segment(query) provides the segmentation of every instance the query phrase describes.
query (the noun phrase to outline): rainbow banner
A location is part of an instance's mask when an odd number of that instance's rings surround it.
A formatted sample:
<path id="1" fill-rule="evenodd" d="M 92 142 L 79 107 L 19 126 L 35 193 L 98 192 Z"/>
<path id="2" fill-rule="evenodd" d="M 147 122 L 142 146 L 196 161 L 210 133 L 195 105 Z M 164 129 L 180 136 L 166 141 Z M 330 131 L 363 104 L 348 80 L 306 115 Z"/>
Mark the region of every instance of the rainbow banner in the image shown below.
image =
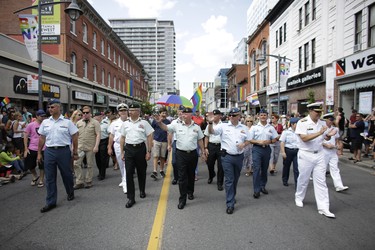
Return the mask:
<path id="1" fill-rule="evenodd" d="M 251 103 L 253 105 L 259 105 L 260 103 L 258 98 L 258 94 L 257 93 L 253 93 L 253 94 L 248 96 L 247 99 L 247 101 Z"/>
<path id="2" fill-rule="evenodd" d="M 245 96 L 245 89 L 243 86 L 236 89 L 238 89 L 238 95 L 237 93 L 238 101 L 243 101 Z"/>
<path id="3" fill-rule="evenodd" d="M 201 111 L 200 110 L 202 99 L 202 84 L 200 84 L 198 88 L 194 94 L 191 98 L 190 100 L 192 100 L 194 106 L 193 111 L 194 113 L 197 110 Z"/>
<path id="4" fill-rule="evenodd" d="M 10 99 L 7 97 L 6 96 L 0 104 L 1 108 L 3 106 L 5 106 L 10 103 Z"/>
<path id="5" fill-rule="evenodd" d="M 133 80 L 129 79 L 130 80 L 126 80 L 125 93 L 129 96 L 133 96 Z"/>
<path id="6" fill-rule="evenodd" d="M 30 57 L 32 61 L 37 61 L 37 55 L 38 49 L 37 45 L 38 41 L 38 23 L 37 16 L 33 15 L 19 15 L 19 19 L 22 36 L 24 40 L 24 42 Z"/>

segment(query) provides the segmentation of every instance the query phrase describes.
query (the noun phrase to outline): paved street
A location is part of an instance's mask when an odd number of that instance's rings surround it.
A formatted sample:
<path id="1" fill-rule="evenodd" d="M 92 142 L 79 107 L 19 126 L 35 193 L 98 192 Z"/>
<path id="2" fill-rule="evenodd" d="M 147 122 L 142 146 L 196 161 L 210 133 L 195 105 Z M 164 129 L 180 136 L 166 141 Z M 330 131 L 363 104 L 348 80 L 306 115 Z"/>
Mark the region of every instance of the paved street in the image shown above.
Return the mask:
<path id="1" fill-rule="evenodd" d="M 1 216 L 0 239 L 0 249 L 154 249 L 158 246 L 162 249 L 337 249 L 374 249 L 375 243 L 374 233 L 375 229 L 375 176 L 368 174 L 374 170 L 362 166 L 358 166 L 344 159 L 347 155 L 342 157 L 341 172 L 344 184 L 351 188 L 345 193 L 335 193 L 331 178 L 327 179 L 330 192 L 331 211 L 336 214 L 337 219 L 329 219 L 317 213 L 312 184 L 310 184 L 303 208 L 296 207 L 294 203 L 294 185 L 285 188 L 282 184 L 280 172 L 273 176 L 269 176 L 268 195 L 263 195 L 256 201 L 252 196 L 252 177 L 241 176 L 237 193 L 237 202 L 234 214 L 228 216 L 225 212 L 225 192 L 216 190 L 216 178 L 211 185 L 207 184 L 208 173 L 205 164 L 199 163 L 199 179 L 196 183 L 195 199 L 188 202 L 184 210 L 177 210 L 178 186 L 164 184 L 162 197 L 159 201 L 163 180 L 154 181 L 148 176 L 153 170 L 149 162 L 146 190 L 147 195 L 145 199 L 136 198 L 136 204 L 130 209 L 125 208 L 126 197 L 118 186 L 120 173 L 109 168 L 107 179 L 101 182 L 95 181 L 92 189 L 76 190 L 76 200 L 67 202 L 60 176 L 58 176 L 59 193 L 57 208 L 45 214 L 38 212 L 44 204 L 45 188 L 30 187 L 31 175 L 26 176 L 23 180 L 0 187 L 0 206 Z M 155 231 L 157 235 L 150 240 L 150 233 Z M 167 206 L 164 214 L 162 204 Z M 164 196 L 169 187 L 169 195 Z M 138 188 L 135 197 L 139 197 Z"/>

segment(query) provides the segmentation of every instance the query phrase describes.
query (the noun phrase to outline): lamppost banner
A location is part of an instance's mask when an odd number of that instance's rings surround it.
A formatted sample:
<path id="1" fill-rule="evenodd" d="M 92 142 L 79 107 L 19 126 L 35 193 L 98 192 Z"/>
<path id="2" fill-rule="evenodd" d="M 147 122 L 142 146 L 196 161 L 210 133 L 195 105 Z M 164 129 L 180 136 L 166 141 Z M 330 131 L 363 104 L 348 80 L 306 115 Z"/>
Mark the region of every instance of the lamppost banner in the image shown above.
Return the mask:
<path id="1" fill-rule="evenodd" d="M 37 16 L 33 15 L 22 14 L 24 15 L 19 15 L 20 26 L 22 35 L 24 39 L 24 42 L 30 57 L 32 61 L 37 61 L 37 57 L 38 47 L 37 48 L 38 40 L 38 25 Z"/>
<path id="2" fill-rule="evenodd" d="M 286 89 L 286 84 L 289 76 L 290 70 L 290 63 L 288 62 L 280 62 L 280 86 L 279 84 L 280 89 Z"/>
<path id="3" fill-rule="evenodd" d="M 60 44 L 60 25 L 61 27 L 60 20 L 61 6 L 58 4 L 54 5 L 42 6 L 41 10 L 41 14 L 42 18 L 41 19 L 42 29 L 41 33 L 42 37 L 42 44 Z M 46 3 L 59 2 L 60 0 L 33 0 L 31 5 L 38 5 L 38 1 L 42 4 Z M 37 15 L 39 10 L 33 9 L 31 14 Z"/>

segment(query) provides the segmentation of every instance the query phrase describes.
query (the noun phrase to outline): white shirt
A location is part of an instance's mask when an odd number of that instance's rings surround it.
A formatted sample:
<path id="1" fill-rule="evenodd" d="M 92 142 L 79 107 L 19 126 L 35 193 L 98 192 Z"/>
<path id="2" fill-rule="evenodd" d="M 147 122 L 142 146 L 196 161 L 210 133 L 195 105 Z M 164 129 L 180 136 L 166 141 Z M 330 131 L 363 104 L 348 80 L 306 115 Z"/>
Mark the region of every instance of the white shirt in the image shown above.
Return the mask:
<path id="1" fill-rule="evenodd" d="M 147 141 L 147 136 L 148 136 L 154 132 L 154 130 L 148 122 L 139 118 L 135 121 L 133 121 L 130 119 L 124 122 L 121 127 L 120 130 L 121 135 L 125 137 L 125 142 L 128 144 L 139 144 Z"/>
<path id="2" fill-rule="evenodd" d="M 204 135 L 209 137 L 209 142 L 212 143 L 221 143 L 221 137 L 220 135 L 210 134 L 208 130 L 208 125 L 205 130 Z M 218 125 L 222 123 L 220 120 L 217 124 L 213 123 L 213 128 L 215 129 Z"/>
<path id="3" fill-rule="evenodd" d="M 326 122 L 318 119 L 317 123 L 311 120 L 310 116 L 307 116 L 307 117 L 298 121 L 295 133 L 298 135 L 305 135 L 313 134 L 318 132 L 323 128 L 321 127 L 326 126 Z M 305 142 L 299 137 L 298 140 L 298 147 L 300 150 L 311 151 L 318 151 L 322 150 L 323 146 L 322 145 L 325 135 L 328 130 L 324 133 L 324 134 L 319 136 L 312 140 Z"/>
<path id="4" fill-rule="evenodd" d="M 268 123 L 265 124 L 267 125 L 262 125 L 261 122 L 258 122 L 258 124 L 254 125 L 250 128 L 250 140 L 270 140 L 274 139 L 279 136 L 276 130 L 273 126 Z"/>
<path id="5" fill-rule="evenodd" d="M 291 149 L 298 149 L 298 141 L 299 136 L 295 134 L 295 130 L 294 132 L 292 128 L 287 129 L 289 130 L 284 130 L 281 135 L 279 140 L 282 142 L 284 142 L 285 147 Z"/>
<path id="6" fill-rule="evenodd" d="M 46 147 L 64 146 L 71 145 L 71 137 L 78 132 L 78 128 L 68 119 L 66 119 L 61 114 L 57 120 L 54 120 L 52 116 L 47 119 L 44 119 L 39 128 L 38 133 L 47 137 L 45 143 Z"/>
<path id="7" fill-rule="evenodd" d="M 226 150 L 228 154 L 235 155 L 242 154 L 244 150 L 239 150 L 236 146 L 244 142 L 250 140 L 250 135 L 248 127 L 244 125 L 239 123 L 236 127 L 230 122 L 227 123 L 222 123 L 217 125 L 214 129 L 214 134 L 216 135 L 220 135 L 221 137 L 221 149 L 225 149 Z"/>
<path id="8" fill-rule="evenodd" d="M 108 129 L 108 132 L 113 135 L 114 138 L 113 139 L 114 142 L 119 144 L 121 136 L 120 129 L 122 125 L 125 121 L 122 121 L 121 118 L 119 118 L 117 119 L 111 123 Z"/>
<path id="9" fill-rule="evenodd" d="M 175 134 L 176 138 L 176 148 L 180 150 L 187 151 L 192 151 L 197 149 L 198 143 L 197 145 L 198 140 L 205 138 L 199 126 L 192 120 L 190 125 L 186 125 L 184 121 L 180 122 L 182 123 L 176 122 L 172 122 L 171 124 L 167 125 L 168 129 L 169 132 L 173 132 Z"/>
<path id="10" fill-rule="evenodd" d="M 178 117 L 177 119 L 172 121 L 171 124 L 176 123 L 182 123 L 182 120 Z M 174 132 L 173 137 L 174 142 L 176 139 L 176 135 Z"/>
<path id="11" fill-rule="evenodd" d="M 331 129 L 336 130 L 336 134 L 333 136 L 331 136 L 330 140 L 327 141 L 325 138 L 323 141 L 324 144 L 329 144 L 335 146 L 336 146 L 336 139 L 340 137 L 339 133 L 339 129 L 337 127 L 333 127 L 333 126 L 327 129 L 331 131 Z M 330 152 L 334 150 L 335 149 L 330 149 L 323 147 L 324 149 L 324 151 L 328 151 Z"/>

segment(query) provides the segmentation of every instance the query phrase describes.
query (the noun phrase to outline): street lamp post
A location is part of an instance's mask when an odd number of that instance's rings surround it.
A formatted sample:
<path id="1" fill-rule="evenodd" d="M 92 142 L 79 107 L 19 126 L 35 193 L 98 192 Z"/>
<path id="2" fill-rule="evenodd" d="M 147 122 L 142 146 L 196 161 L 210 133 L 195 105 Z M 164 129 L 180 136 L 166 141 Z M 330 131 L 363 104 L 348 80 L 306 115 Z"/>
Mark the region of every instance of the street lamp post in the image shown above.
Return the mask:
<path id="1" fill-rule="evenodd" d="M 272 57 L 277 58 L 278 62 L 278 82 L 277 80 L 278 88 L 278 94 L 277 98 L 278 102 L 277 107 L 278 107 L 277 114 L 280 115 L 280 88 L 281 64 L 281 58 L 283 58 L 284 62 L 286 60 L 292 61 L 294 60 L 285 57 L 281 57 L 280 54 L 276 55 L 268 54 L 263 54 L 265 55 L 261 55 L 259 59 L 255 60 L 258 61 L 265 61 L 265 57 Z"/>
<path id="2" fill-rule="evenodd" d="M 35 5 L 27 7 L 14 11 L 13 14 L 15 14 L 25 10 L 33 9 L 37 9 L 38 13 L 38 35 L 37 39 L 38 47 L 37 61 L 38 65 L 38 107 L 39 109 L 43 109 L 43 101 L 42 80 L 42 63 L 43 65 L 42 56 L 42 46 L 41 48 L 42 40 L 42 28 L 41 19 L 42 15 L 41 11 L 43 6 L 47 6 L 59 4 L 65 4 L 69 2 L 59 2 L 41 3 L 41 0 L 39 0 L 37 5 Z M 76 2 L 76 0 L 72 0 L 70 4 L 64 11 L 64 12 L 68 14 L 70 18 L 74 21 L 78 20 L 78 19 L 83 13 L 83 12 L 79 7 Z"/>

